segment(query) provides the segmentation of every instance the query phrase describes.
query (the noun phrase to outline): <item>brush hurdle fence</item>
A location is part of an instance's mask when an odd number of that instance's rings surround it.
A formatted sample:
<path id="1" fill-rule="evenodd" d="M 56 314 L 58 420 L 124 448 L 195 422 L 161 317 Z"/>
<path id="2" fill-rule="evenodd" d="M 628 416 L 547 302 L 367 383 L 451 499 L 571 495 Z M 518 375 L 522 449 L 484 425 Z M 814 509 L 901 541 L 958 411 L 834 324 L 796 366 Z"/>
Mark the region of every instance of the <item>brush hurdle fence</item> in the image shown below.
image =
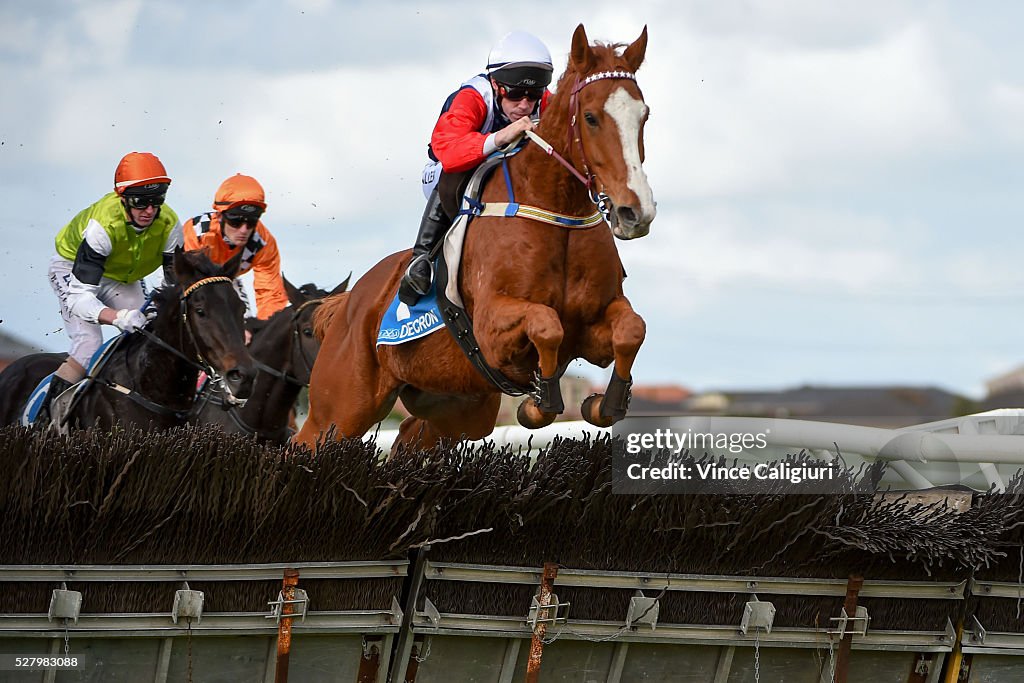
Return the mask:
<path id="1" fill-rule="evenodd" d="M 489 444 L 406 465 L 375 465 L 372 444 L 341 445 L 293 465 L 285 456 L 259 454 L 238 438 L 211 442 L 194 430 L 170 447 L 157 436 L 117 435 L 93 448 L 8 430 L 5 468 L 20 488 L 60 470 L 67 478 L 41 492 L 36 512 L 31 495 L 7 495 L 0 523 L 0 681 L 202 681 L 407 683 L 549 681 L 616 683 L 655 681 L 705 683 L 870 681 L 874 683 L 999 683 L 1024 680 L 1024 459 L 1024 411 L 1003 410 L 897 430 L 786 420 L 703 418 L 711 430 L 759 431 L 770 427 L 771 447 L 834 459 L 837 447 L 849 465 L 890 463 L 883 482 L 912 492 L 857 505 L 816 499 L 798 507 L 776 497 L 763 508 L 781 510 L 756 533 L 734 525 L 757 516 L 758 500 L 724 502 L 710 521 L 684 500 L 652 508 L 654 517 L 677 516 L 687 532 L 646 552 L 623 496 L 605 496 L 582 508 L 583 483 L 556 480 L 563 467 L 582 479 L 598 471 L 586 454 L 608 443 L 603 432 L 575 422 L 527 433 L 499 428 Z M 528 439 L 533 450 L 557 448 L 556 435 L 568 455 L 524 469 L 510 453 Z M 13 657 L 82 658 L 79 669 L 15 669 Z M 178 562 L 12 562 L 3 558 L 103 558 L 178 557 Z M 763 572 L 706 571 L 749 557 L 764 557 Z M 152 479 L 164 471 L 180 489 L 154 501 Z M 607 506 L 617 506 L 607 519 L 624 521 L 613 533 L 587 526 Z M 247 457 L 255 464 L 237 465 L 240 494 L 231 497 L 230 461 Z M 189 468 L 166 461 L 170 454 L 203 453 Z M 497 475 L 524 477 L 521 485 L 484 487 Z M 227 563 L 236 543 L 259 562 Z M 807 545 L 801 528 L 821 522 L 821 540 Z M 667 572 L 680 556 L 705 572 Z M 520 534 L 498 536 L 494 521 L 508 518 Z M 244 509 L 255 518 L 234 533 L 231 520 Z M 336 554 L 362 557 L 323 559 L 320 545 L 343 547 Z M 435 489 L 459 471 L 466 473 L 444 496 Z M 849 528 L 854 539 L 840 548 L 832 542 Z M 386 449 L 394 435 L 381 431 L 375 444 Z M 54 460 L 31 471 L 30 457 Z M 495 448 L 496 466 L 478 451 Z M 35 550 L 51 533 L 56 547 Z M 338 465 L 344 453 L 359 464 Z M 127 525 L 122 549 L 117 524 Z"/>

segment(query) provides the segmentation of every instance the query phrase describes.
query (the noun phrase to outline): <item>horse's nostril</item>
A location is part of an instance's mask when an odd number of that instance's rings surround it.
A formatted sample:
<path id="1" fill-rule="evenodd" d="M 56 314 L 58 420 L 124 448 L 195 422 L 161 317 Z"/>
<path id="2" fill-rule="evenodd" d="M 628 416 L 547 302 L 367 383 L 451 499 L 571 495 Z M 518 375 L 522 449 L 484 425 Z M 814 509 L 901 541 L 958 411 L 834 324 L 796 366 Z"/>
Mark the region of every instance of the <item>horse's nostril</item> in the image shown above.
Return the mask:
<path id="1" fill-rule="evenodd" d="M 621 206 L 616 209 L 620 223 L 626 226 L 631 226 L 637 224 L 637 214 L 633 209 L 627 206 Z"/>
<path id="2" fill-rule="evenodd" d="M 232 382 L 236 382 L 240 381 L 242 376 L 241 373 L 236 367 L 226 372 L 226 377 L 228 381 Z"/>

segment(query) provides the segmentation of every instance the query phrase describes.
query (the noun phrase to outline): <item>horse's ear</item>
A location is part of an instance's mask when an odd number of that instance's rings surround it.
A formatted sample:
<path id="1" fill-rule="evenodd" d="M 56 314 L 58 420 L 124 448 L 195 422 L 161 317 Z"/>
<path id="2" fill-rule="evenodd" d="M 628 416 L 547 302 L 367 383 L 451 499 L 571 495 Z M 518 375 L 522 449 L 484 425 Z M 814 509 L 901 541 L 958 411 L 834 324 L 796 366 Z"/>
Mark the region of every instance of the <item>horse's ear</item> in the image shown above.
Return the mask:
<path id="1" fill-rule="evenodd" d="M 352 274 L 351 271 L 344 281 L 334 288 L 330 293 L 330 295 L 340 294 L 348 290 L 350 279 Z"/>
<path id="2" fill-rule="evenodd" d="M 302 291 L 295 287 L 282 273 L 282 278 L 287 296 L 291 305 L 298 306 L 305 302 L 306 298 Z"/>
<path id="3" fill-rule="evenodd" d="M 583 24 L 580 23 L 573 34 L 570 53 L 570 60 L 575 66 L 576 73 L 583 75 L 589 72 L 592 68 L 594 61 L 593 55 Z"/>
<path id="4" fill-rule="evenodd" d="M 262 331 L 265 327 L 268 321 L 254 317 L 246 316 L 244 319 L 244 328 L 255 335 Z"/>
<path id="5" fill-rule="evenodd" d="M 239 248 L 238 253 L 224 263 L 221 267 L 221 271 L 223 275 L 233 279 L 235 278 L 239 270 L 243 254 L 245 250 Z"/>
<path id="6" fill-rule="evenodd" d="M 647 26 L 645 25 L 639 37 L 624 50 L 623 56 L 632 71 L 636 72 L 644 61 L 648 39 Z"/>
<path id="7" fill-rule="evenodd" d="M 190 259 L 186 256 L 185 251 L 181 246 L 176 246 L 173 255 L 173 268 L 177 283 L 190 282 L 195 279 L 195 269 Z"/>

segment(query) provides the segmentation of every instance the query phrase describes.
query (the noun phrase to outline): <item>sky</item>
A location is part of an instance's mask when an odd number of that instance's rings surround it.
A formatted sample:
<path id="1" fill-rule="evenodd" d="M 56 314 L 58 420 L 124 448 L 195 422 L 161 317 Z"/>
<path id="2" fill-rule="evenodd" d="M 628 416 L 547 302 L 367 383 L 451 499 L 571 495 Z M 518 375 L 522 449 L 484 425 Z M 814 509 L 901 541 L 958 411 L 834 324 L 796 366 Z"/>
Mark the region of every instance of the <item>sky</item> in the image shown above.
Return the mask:
<path id="1" fill-rule="evenodd" d="M 66 350 L 67 342 L 46 273 L 55 234 L 78 212 L 110 190 L 116 162 L 129 150 L 150 151 L 162 158 L 173 180 L 167 203 L 185 218 L 208 210 L 219 182 L 238 171 L 256 177 L 267 190 L 269 208 L 263 220 L 279 240 L 284 274 L 295 284 L 313 281 L 327 288 L 412 244 L 424 202 L 418 183 L 430 131 L 447 94 L 484 67 L 489 47 L 509 29 L 531 30 L 550 47 L 557 74 L 563 70 L 573 30 L 582 21 L 592 41 L 630 42 L 649 26 L 648 58 L 636 77 L 651 112 L 645 135 L 646 170 L 659 210 L 648 237 L 617 244 L 628 275 L 624 291 L 647 324 L 647 338 L 634 367 L 634 380 L 644 384 L 678 383 L 697 391 L 787 388 L 804 384 L 934 386 L 980 399 L 986 379 L 1024 364 L 1024 233 L 1024 69 L 1019 27 L 1024 24 L 1024 4 L 1012 2 L 753 0 L 583 2 L 525 0 L 501 5 L 475 2 L 290 0 L 255 2 L 126 0 L 74 2 L 0 0 L 0 293 L 0 330 L 47 350 Z M 577 362 L 569 372 L 602 381 L 608 372 Z"/>

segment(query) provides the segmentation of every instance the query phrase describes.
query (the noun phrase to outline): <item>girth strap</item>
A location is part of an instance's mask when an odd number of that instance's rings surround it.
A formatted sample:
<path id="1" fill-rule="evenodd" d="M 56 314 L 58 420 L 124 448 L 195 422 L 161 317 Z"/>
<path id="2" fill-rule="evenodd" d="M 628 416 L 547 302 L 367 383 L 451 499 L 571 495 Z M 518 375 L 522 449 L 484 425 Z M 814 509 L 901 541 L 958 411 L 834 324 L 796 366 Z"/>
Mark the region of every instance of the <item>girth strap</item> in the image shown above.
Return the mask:
<path id="1" fill-rule="evenodd" d="M 472 328 L 472 322 L 467 312 L 446 297 L 445 292 L 448 276 L 447 265 L 443 259 L 439 259 L 436 277 L 438 307 L 447 328 L 464 354 L 476 370 L 496 388 L 503 393 L 512 396 L 529 395 L 539 407 L 550 406 L 550 387 L 543 382 L 557 381 L 564 372 L 565 367 L 561 367 L 554 378 L 539 378 L 539 371 L 530 385 L 523 385 L 511 379 L 498 369 L 490 366 L 484 358 Z"/>
<path id="2" fill-rule="evenodd" d="M 467 313 L 450 302 L 446 302 L 441 308 L 442 316 L 446 325 L 457 343 L 473 366 L 493 385 L 503 393 L 511 396 L 532 395 L 534 392 L 532 388 L 516 383 L 499 370 L 488 365 L 482 354 L 472 329 L 472 325 Z M 437 298 L 441 299 L 443 295 L 439 293 Z"/>

